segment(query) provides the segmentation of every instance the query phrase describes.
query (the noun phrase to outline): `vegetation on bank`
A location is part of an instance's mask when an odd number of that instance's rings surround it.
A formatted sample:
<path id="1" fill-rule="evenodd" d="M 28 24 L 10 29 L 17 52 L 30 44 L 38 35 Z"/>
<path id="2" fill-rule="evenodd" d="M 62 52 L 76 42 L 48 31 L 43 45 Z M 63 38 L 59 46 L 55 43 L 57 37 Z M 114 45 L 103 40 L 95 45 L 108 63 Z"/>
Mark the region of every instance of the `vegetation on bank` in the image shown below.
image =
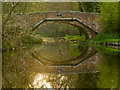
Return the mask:
<path id="1" fill-rule="evenodd" d="M 103 4 L 103 2 L 99 4 L 99 8 L 100 6 L 99 10 L 102 14 L 101 18 L 99 22 L 101 22 L 102 32 L 101 32 L 95 37 L 94 41 L 97 42 L 103 42 L 103 43 L 107 41 L 108 42 L 113 42 L 111 41 L 115 42 L 116 41 L 117 42 L 120 37 L 120 33 L 118 33 L 120 30 L 119 31 L 118 19 L 119 21 L 118 12 L 118 4 L 120 3 L 116 2 L 104 2 Z"/>
<path id="2" fill-rule="evenodd" d="M 108 43 L 120 43 L 120 38 L 119 40 L 120 34 L 118 33 L 114 33 L 106 31 L 103 31 L 101 32 L 95 37 L 94 42 L 97 43 L 105 43 L 103 44 Z"/>
<path id="3" fill-rule="evenodd" d="M 25 35 L 25 37 L 24 35 L 20 41 L 18 41 L 18 45 L 19 43 L 20 45 L 15 46 L 16 44 L 9 41 L 4 41 L 2 45 L 3 47 L 2 48 L 3 53 L 4 52 L 8 51 L 6 52 L 11 51 L 15 51 L 13 50 L 17 49 L 21 47 L 24 47 L 24 45 L 28 44 L 26 45 L 31 44 L 29 45 L 34 44 L 40 44 L 44 41 L 39 37 L 38 39 L 38 37 L 34 37 L 29 35 Z M 19 46 L 19 47 L 18 48 L 18 46 Z"/>
<path id="4" fill-rule="evenodd" d="M 33 44 L 34 43 L 42 43 L 43 41 L 40 37 L 36 37 L 29 35 L 24 35 L 22 38 L 22 42 L 25 43 Z"/>
<path id="5" fill-rule="evenodd" d="M 86 35 L 79 36 L 81 35 L 74 35 L 76 36 L 69 35 L 65 35 L 64 39 L 67 41 L 71 42 L 72 41 L 84 41 L 86 37 L 84 36 Z"/>
<path id="6" fill-rule="evenodd" d="M 28 30 L 22 30 L 20 27 L 12 26 L 7 27 L 9 26 L 5 26 L 3 30 L 3 32 L 2 37 L 3 35 L 2 42 L 2 51 L 5 52 L 14 51 L 19 48 L 21 48 L 26 44 L 41 43 L 42 43 L 42 39 L 41 38 L 32 36 L 32 33 L 30 36 Z"/>
<path id="7" fill-rule="evenodd" d="M 8 51 L 12 51 L 16 49 L 16 48 L 21 46 L 21 35 L 19 34 L 23 31 L 18 27 L 14 26 L 8 26 L 10 27 L 6 26 L 3 28 L 2 35 L 2 50 L 3 52 Z"/>
<path id="8" fill-rule="evenodd" d="M 107 40 L 105 39 L 116 39 L 117 40 L 119 36 L 118 33 L 115 33 L 107 31 L 103 31 L 101 32 L 95 37 L 94 41 L 103 41 L 103 42 Z"/>

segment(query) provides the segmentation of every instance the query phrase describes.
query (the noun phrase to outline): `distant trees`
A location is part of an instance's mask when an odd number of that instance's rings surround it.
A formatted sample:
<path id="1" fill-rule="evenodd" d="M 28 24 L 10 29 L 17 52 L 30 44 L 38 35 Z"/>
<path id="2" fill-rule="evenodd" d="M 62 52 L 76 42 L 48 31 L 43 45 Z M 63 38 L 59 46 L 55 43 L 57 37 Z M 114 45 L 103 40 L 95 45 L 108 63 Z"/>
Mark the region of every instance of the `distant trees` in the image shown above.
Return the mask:
<path id="1" fill-rule="evenodd" d="M 118 11 L 119 7 L 118 6 L 118 2 L 104 2 L 103 4 L 103 2 L 99 4 L 100 8 L 101 9 L 99 9 L 102 14 L 101 20 L 102 28 L 103 30 L 113 32 L 118 32 L 119 30 L 118 25 L 119 27 L 118 23 L 118 19 L 119 21 L 118 16 Z"/>
<path id="2" fill-rule="evenodd" d="M 96 2 L 78 2 L 79 6 L 79 11 L 84 12 L 98 12 L 98 3 Z"/>
<path id="3" fill-rule="evenodd" d="M 119 32 L 120 30 L 119 25 L 120 27 L 119 22 L 119 17 L 120 19 L 119 14 L 119 4 L 118 6 L 119 2 L 99 2 L 99 11 L 100 11 L 102 15 L 101 14 L 101 18 L 99 22 L 100 22 L 102 30 L 102 32 L 98 34 L 95 38 L 96 41 L 106 41 L 108 39 L 116 39 L 120 38 L 120 33 Z"/>
<path id="4" fill-rule="evenodd" d="M 74 2 L 17 2 L 18 3 L 19 3 L 16 8 L 13 9 L 14 13 L 27 13 L 34 12 L 49 11 L 78 11 L 79 10 L 79 6 L 78 3 Z M 16 2 L 4 2 L 2 3 L 3 5 L 2 4 L 3 8 L 3 13 L 5 14 L 6 13 L 7 14 Z"/>

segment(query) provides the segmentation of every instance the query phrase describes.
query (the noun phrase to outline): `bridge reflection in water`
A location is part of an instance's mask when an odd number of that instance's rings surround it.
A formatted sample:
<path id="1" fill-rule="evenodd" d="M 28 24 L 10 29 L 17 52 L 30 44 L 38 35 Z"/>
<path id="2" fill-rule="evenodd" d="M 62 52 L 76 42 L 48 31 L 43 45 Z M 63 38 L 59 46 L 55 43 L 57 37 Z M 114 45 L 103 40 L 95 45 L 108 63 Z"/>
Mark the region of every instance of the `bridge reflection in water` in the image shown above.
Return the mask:
<path id="1" fill-rule="evenodd" d="M 70 43 L 66 42 L 45 42 L 47 43 L 43 43 L 41 46 L 33 47 L 30 54 L 33 56 L 28 59 L 28 57 L 25 57 L 26 63 L 29 64 L 29 72 L 31 72 L 33 78 L 32 84 L 29 85 L 29 87 L 40 88 L 81 88 L 79 87 L 84 88 L 88 87 L 91 88 L 96 87 L 96 82 L 97 82 L 100 71 L 100 67 L 97 65 L 101 59 L 100 57 L 101 57 L 93 47 L 82 46 L 78 44 L 71 45 Z M 79 85 L 78 83 L 79 81 Z"/>
<path id="2" fill-rule="evenodd" d="M 47 72 L 48 73 L 54 72 L 55 73 L 61 72 L 66 73 L 84 72 L 97 72 L 99 71 L 99 67 L 96 65 L 99 61 L 100 60 L 100 56 L 97 52 L 93 47 L 88 47 L 82 46 L 75 44 L 77 45 L 72 45 L 66 42 L 54 43 L 56 42 L 52 43 L 54 42 L 50 43 L 51 42 L 47 43 L 44 43 L 41 47 L 37 47 L 33 48 L 32 53 L 32 58 L 34 59 L 29 61 L 29 62 L 31 66 L 30 66 L 32 71 L 37 71 L 43 73 Z"/>
<path id="3" fill-rule="evenodd" d="M 118 59 L 116 53 L 106 54 L 106 56 L 103 55 L 96 51 L 94 47 L 89 47 L 73 44 L 75 45 L 72 45 L 66 42 L 57 43 L 55 42 L 46 42 L 48 43 L 44 43 L 41 45 L 33 45 L 31 48 L 29 47 L 24 50 L 23 49 L 15 52 L 13 55 L 4 53 L 3 58 L 3 87 L 9 87 L 28 88 L 90 88 L 103 87 L 101 88 L 108 87 L 117 87 L 118 83 L 117 84 L 118 76 L 117 78 L 118 66 L 119 57 Z M 115 58 L 112 61 L 111 58 Z M 106 85 L 106 82 L 108 86 L 104 86 Z"/>
<path id="4" fill-rule="evenodd" d="M 119 59 L 117 55 L 119 53 L 112 52 L 112 54 L 106 53 L 103 51 L 98 50 L 98 53 L 94 47 L 84 46 L 77 44 L 72 45 L 72 44 L 65 42 L 56 42 L 52 41 L 54 42 L 48 42 L 41 45 L 31 45 L 32 47 L 31 48 L 27 48 L 21 49 L 17 51 L 14 53 L 9 52 L 5 53 L 3 53 L 3 88 L 55 88 L 97 88 L 95 87 L 102 88 L 116 88 L 118 85 L 117 81 L 118 79 L 117 74 L 118 76 L 118 63 Z M 27 29 L 33 26 L 34 25 L 39 24 L 41 20 L 43 20 L 46 16 L 46 18 L 50 18 L 54 17 L 55 18 L 57 14 L 57 12 L 50 12 L 49 15 L 45 13 L 31 14 L 23 14 L 18 15 L 19 17 L 20 18 L 16 17 L 18 21 L 20 20 L 21 22 L 16 23 L 16 26 L 22 26 L 23 29 Z M 99 24 L 95 24 L 97 19 L 97 17 L 100 15 L 84 13 L 71 12 L 65 13 L 67 12 L 61 12 L 64 16 L 64 18 L 77 18 L 93 29 L 95 29 L 99 32 L 100 28 L 98 28 L 92 26 L 94 25 L 99 27 Z M 57 27 L 56 31 L 60 30 Z M 77 22 L 73 23 L 77 25 Z M 48 30 L 50 30 L 49 27 Z M 22 22 L 21 20 L 22 17 Z M 78 24 L 81 25 L 83 24 Z M 41 28 L 36 28 L 39 29 Z M 66 29 L 69 30 L 71 29 Z M 46 33 L 49 31 L 45 32 Z M 113 60 L 110 59 L 112 58 Z"/>

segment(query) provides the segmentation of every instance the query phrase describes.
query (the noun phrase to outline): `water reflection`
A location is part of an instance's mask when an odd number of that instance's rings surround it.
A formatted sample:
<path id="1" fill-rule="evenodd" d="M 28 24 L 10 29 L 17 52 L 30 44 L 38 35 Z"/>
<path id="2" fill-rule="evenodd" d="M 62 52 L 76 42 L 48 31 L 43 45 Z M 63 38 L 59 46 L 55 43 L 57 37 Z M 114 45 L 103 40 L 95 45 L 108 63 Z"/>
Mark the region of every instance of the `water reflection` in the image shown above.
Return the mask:
<path id="1" fill-rule="evenodd" d="M 85 88 L 93 88 L 97 87 L 96 83 L 98 79 L 97 76 L 98 78 L 99 73 L 87 73 L 71 74 L 54 74 L 46 73 L 48 74 L 43 74 L 37 73 L 39 74 L 36 74 L 35 78 L 32 84 L 33 87 L 38 88 L 80 88 L 78 87 Z"/>
<path id="2" fill-rule="evenodd" d="M 102 53 L 102 57 L 101 61 L 99 65 L 100 65 L 100 70 L 101 72 L 99 77 L 99 81 L 97 82 L 97 86 L 101 88 L 118 88 L 119 84 L 118 82 L 119 78 L 119 74 L 118 76 L 119 70 L 119 65 L 118 67 L 119 61 L 119 53 L 113 52 L 109 53 L 111 52 L 107 53 L 103 53 L 102 51 L 101 55 Z"/>
<path id="3" fill-rule="evenodd" d="M 33 45 L 31 48 L 21 49 L 15 52 L 13 52 L 3 53 L 3 76 L 2 81 L 3 88 L 114 88 L 118 87 L 118 68 L 119 54 L 114 52 L 109 53 L 101 51 L 97 47 L 97 53 L 94 47 L 86 47 L 78 45 L 74 45 L 76 46 L 62 44 L 57 43 L 56 46 L 49 42 L 47 46 L 46 44 L 42 46 Z M 60 58 L 60 56 L 56 57 L 60 52 L 57 51 L 58 47 L 61 51 L 61 52 L 65 58 L 65 60 L 63 57 L 63 61 L 67 61 L 71 58 L 78 57 L 77 59 L 73 59 L 70 63 L 77 63 L 82 60 L 85 60 L 76 66 L 71 65 L 67 66 L 62 65 L 58 65 L 54 66 L 55 64 L 56 63 L 52 63 L 53 66 L 46 65 L 39 63 L 38 59 L 36 59 L 33 55 L 36 51 L 36 55 L 40 56 L 40 55 L 45 57 L 43 58 L 52 59 L 48 56 L 50 55 L 54 55 L 53 59 L 57 62 L 61 61 L 59 60 L 61 59 L 55 60 L 58 58 Z M 72 52 L 76 52 L 77 53 L 72 55 Z M 47 54 L 47 53 L 47 49 L 49 54 Z M 69 54 L 65 54 L 65 53 L 69 53 Z M 44 53 L 46 53 L 46 54 L 45 56 Z M 57 54 L 54 53 L 57 52 Z M 69 56 L 70 55 L 70 57 L 66 57 Z M 46 60 L 45 63 L 47 62 Z"/>
<path id="4" fill-rule="evenodd" d="M 35 79 L 33 83 L 34 88 L 52 88 L 50 82 L 47 82 L 46 78 L 47 80 L 48 76 L 47 75 L 41 74 L 37 74 L 35 77 Z"/>
<path id="5" fill-rule="evenodd" d="M 72 45 L 66 42 L 58 42 L 60 43 L 56 42 L 58 43 L 53 42 L 55 43 L 50 43 L 44 44 L 40 47 L 36 48 L 34 48 L 33 53 L 32 52 L 34 58 L 38 59 L 40 62 L 44 62 L 44 64 L 47 64 L 49 61 L 52 65 L 52 63 L 56 65 L 65 64 L 63 65 L 68 64 L 69 61 L 73 61 L 72 63 L 74 64 L 76 63 L 73 63 L 75 60 L 76 59 L 80 58 L 86 51 L 88 48 L 88 47 L 81 46 L 77 44 L 76 45 Z"/>

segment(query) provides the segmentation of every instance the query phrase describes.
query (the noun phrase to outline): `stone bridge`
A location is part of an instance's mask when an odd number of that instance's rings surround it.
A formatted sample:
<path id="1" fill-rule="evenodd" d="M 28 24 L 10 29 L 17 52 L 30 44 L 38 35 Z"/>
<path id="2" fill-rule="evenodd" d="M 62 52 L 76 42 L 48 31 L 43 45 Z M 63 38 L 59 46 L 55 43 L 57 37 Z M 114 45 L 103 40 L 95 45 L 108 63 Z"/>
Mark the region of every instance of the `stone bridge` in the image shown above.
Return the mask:
<path id="1" fill-rule="evenodd" d="M 94 13 L 87 13 L 72 11 L 50 11 L 52 12 L 47 12 L 33 13 L 17 14 L 15 18 L 14 16 L 14 20 L 16 17 L 17 23 L 16 21 L 16 25 L 21 27 L 23 29 L 37 30 L 48 23 L 58 22 L 61 23 L 66 23 L 79 27 L 81 27 L 84 31 L 88 37 L 88 38 L 92 38 L 98 33 L 101 31 L 100 24 L 101 23 L 98 23 L 99 18 L 100 20 L 100 15 L 102 14 Z"/>

